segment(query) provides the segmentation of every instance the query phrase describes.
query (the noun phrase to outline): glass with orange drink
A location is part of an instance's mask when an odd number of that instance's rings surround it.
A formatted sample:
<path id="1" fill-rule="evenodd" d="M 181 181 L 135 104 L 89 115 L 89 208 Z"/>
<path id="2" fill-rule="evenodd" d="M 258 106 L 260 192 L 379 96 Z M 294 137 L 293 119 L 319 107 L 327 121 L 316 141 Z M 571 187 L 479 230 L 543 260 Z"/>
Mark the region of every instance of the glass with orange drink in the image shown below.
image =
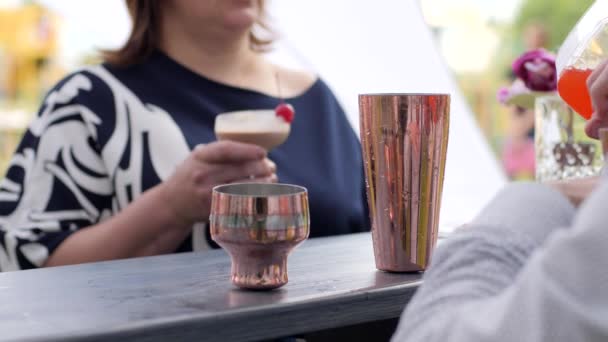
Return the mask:
<path id="1" fill-rule="evenodd" d="M 592 116 L 593 110 L 590 96 L 586 84 L 588 77 L 599 64 L 608 57 L 608 0 L 597 0 L 587 11 L 570 33 L 560 49 L 557 57 L 556 64 L 558 76 L 558 91 L 561 98 L 576 112 L 587 120 Z"/>

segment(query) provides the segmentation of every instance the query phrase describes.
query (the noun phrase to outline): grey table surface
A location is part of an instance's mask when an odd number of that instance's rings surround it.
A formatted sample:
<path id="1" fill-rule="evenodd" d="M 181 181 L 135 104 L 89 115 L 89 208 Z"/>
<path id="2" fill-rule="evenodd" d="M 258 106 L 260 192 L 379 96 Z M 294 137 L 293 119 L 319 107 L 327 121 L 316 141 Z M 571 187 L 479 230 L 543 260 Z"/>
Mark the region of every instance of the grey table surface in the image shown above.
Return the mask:
<path id="1" fill-rule="evenodd" d="M 0 273 L 0 340 L 35 340 L 86 341 L 109 340 L 163 341 L 172 340 L 221 341 L 245 341 L 280 337 L 398 317 L 420 283 L 421 274 L 397 274 L 377 271 L 374 265 L 371 238 L 369 232 L 351 235 L 308 240 L 290 255 L 288 265 L 289 283 L 281 289 L 265 292 L 238 290 L 229 281 L 230 263 L 228 255 L 222 250 L 168 255 L 17 272 Z"/>

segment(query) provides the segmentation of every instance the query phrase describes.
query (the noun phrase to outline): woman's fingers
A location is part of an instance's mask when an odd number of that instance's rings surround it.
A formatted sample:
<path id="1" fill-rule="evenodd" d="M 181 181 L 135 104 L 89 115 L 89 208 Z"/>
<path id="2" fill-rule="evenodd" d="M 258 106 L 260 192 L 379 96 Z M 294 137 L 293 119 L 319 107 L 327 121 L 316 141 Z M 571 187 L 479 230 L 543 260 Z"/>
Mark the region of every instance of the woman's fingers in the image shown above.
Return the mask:
<path id="1" fill-rule="evenodd" d="M 603 127 L 608 127 L 608 123 L 606 119 L 599 116 L 596 116 L 594 112 L 593 117 L 586 123 L 585 128 L 585 132 L 588 136 L 592 138 L 597 139 L 599 138 L 599 129 Z"/>
<path id="2" fill-rule="evenodd" d="M 597 79 L 604 71 L 608 65 L 608 59 L 598 65 L 598 66 L 591 74 L 587 79 L 586 84 L 588 89 L 590 89 L 592 85 Z"/>
<path id="3" fill-rule="evenodd" d="M 247 178 L 234 181 L 230 183 L 276 183 L 278 182 L 278 178 L 276 174 L 271 175 L 267 177 L 255 178 Z"/>
<path id="4" fill-rule="evenodd" d="M 586 125 L 585 130 L 587 135 L 594 138 L 598 138 L 598 128 L 608 125 L 608 60 L 606 60 L 590 75 L 587 81 L 587 85 L 591 99 L 594 111 L 592 116 Z"/>
<path id="5" fill-rule="evenodd" d="M 256 145 L 242 143 L 230 141 L 219 141 L 204 145 L 198 145 L 192 152 L 197 160 L 208 163 L 240 163 L 255 160 L 261 160 L 266 157 L 266 150 Z"/>
<path id="6" fill-rule="evenodd" d="M 276 164 L 271 160 L 267 158 L 266 157 L 265 161 L 269 167 L 272 172 L 272 173 L 276 173 L 277 167 L 276 169 Z"/>
<path id="7" fill-rule="evenodd" d="M 266 159 L 262 160 L 236 164 L 209 164 L 208 181 L 213 184 L 218 184 L 231 183 L 237 180 L 249 179 L 264 178 L 271 176 L 276 170 L 276 165 L 272 162 Z"/>
<path id="8" fill-rule="evenodd" d="M 580 205 L 597 187 L 599 183 L 599 179 L 598 175 L 593 177 L 563 181 L 555 181 L 545 182 L 545 184 L 560 192 L 572 202 L 576 206 Z"/>

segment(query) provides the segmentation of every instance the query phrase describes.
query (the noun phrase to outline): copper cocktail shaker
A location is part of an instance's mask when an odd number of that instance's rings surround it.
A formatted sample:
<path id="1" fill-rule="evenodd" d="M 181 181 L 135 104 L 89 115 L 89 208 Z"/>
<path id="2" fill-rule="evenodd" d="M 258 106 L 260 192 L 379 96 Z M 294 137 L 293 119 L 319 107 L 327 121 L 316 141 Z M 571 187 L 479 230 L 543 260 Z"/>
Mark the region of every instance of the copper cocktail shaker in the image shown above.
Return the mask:
<path id="1" fill-rule="evenodd" d="M 396 272 L 421 271 L 426 269 L 437 240 L 439 216 L 448 142 L 450 103 L 450 96 L 446 94 L 366 94 L 359 97 L 361 138 L 367 185 L 367 195 L 371 216 L 373 244 L 376 266 L 380 270 Z"/>

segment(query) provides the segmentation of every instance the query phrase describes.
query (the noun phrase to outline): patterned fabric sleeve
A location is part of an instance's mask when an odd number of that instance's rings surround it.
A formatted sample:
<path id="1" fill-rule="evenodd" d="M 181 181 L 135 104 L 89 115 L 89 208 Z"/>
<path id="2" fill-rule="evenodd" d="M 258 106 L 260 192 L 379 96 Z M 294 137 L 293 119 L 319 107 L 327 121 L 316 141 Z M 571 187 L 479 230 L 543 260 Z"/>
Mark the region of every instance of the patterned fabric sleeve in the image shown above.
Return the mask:
<path id="1" fill-rule="evenodd" d="M 96 223 L 111 214 L 113 189 L 111 180 L 100 153 L 101 149 L 98 138 L 101 121 L 96 103 L 112 102 L 112 99 L 99 98 L 100 90 L 93 91 L 94 79 L 85 73 L 77 73 L 68 77 L 51 90 L 45 99 L 38 114 L 29 127 L 11 161 L 5 178 L 0 184 L 0 272 L 41 267 L 57 246 L 76 230 Z"/>

